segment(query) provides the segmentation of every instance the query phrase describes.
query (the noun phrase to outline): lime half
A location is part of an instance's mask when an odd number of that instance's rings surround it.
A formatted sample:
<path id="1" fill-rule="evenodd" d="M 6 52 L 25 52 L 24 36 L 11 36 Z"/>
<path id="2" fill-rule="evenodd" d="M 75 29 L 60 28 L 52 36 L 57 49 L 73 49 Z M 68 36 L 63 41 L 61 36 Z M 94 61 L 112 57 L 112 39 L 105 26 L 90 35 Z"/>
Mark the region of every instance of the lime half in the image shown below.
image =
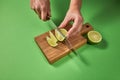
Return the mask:
<path id="1" fill-rule="evenodd" d="M 63 29 L 61 29 L 60 28 L 61 33 L 60 32 L 56 29 L 55 30 L 55 34 L 56 38 L 60 41 L 64 41 L 65 37 L 63 36 L 64 35 L 66 36 L 67 34 L 67 30 Z M 63 34 L 63 35 L 62 35 L 60 34 L 62 33 Z"/>
<path id="2" fill-rule="evenodd" d="M 102 37 L 100 33 L 96 31 L 89 31 L 87 35 L 89 42 L 94 43 L 100 43 L 102 41 Z"/>

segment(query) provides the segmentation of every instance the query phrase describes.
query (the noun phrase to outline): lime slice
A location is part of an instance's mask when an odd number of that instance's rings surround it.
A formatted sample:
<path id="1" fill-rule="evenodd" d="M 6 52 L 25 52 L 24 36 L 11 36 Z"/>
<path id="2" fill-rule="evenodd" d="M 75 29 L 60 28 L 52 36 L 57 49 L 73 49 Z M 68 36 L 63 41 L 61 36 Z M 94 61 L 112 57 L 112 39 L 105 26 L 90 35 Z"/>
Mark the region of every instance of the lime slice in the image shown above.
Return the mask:
<path id="1" fill-rule="evenodd" d="M 89 31 L 87 35 L 88 36 L 88 40 L 92 43 L 100 43 L 102 41 L 102 37 L 100 33 L 96 31 Z"/>
<path id="2" fill-rule="evenodd" d="M 58 41 L 51 31 L 49 31 L 49 35 L 51 39 L 55 42 L 57 42 Z"/>
<path id="3" fill-rule="evenodd" d="M 56 47 L 58 44 L 49 37 L 47 35 L 46 39 L 49 45 L 53 47 Z"/>
<path id="4" fill-rule="evenodd" d="M 62 35 L 63 33 L 66 37 L 67 33 L 67 30 L 62 28 L 62 29 L 59 30 L 62 32 Z"/>
<path id="5" fill-rule="evenodd" d="M 57 39 L 60 41 L 63 41 L 65 38 L 63 35 L 65 35 L 66 36 L 67 35 L 67 30 L 64 29 L 60 29 L 61 33 L 57 29 L 55 29 L 55 35 Z M 62 34 L 64 34 L 62 35 Z M 62 33 L 62 34 L 61 33 Z"/>

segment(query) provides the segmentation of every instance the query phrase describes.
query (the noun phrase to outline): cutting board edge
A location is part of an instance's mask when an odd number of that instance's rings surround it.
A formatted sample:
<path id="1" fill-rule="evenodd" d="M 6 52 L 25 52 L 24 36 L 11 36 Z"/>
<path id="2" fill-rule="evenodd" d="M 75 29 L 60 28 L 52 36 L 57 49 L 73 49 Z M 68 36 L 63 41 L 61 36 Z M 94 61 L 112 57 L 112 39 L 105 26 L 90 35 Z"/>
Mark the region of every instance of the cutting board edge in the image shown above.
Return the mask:
<path id="1" fill-rule="evenodd" d="M 49 62 L 49 61 L 47 57 L 44 53 L 44 52 L 41 47 L 40 47 L 38 42 L 37 41 L 37 40 L 40 35 L 36 37 L 35 36 L 34 40 L 37 44 L 38 48 L 39 47 L 43 54 L 46 58 L 48 62 Z"/>
<path id="2" fill-rule="evenodd" d="M 60 60 L 64 57 L 71 53 L 73 51 L 69 50 L 66 54 L 63 55 L 58 58 L 57 58 L 51 62 L 48 60 L 49 63 L 52 64 Z M 85 38 L 84 37 L 83 43 L 75 48 L 75 50 L 82 47 L 83 46 L 87 43 L 87 39 Z"/>
<path id="3" fill-rule="evenodd" d="M 48 58 L 44 53 L 44 52 L 39 45 L 37 38 L 38 40 L 38 36 L 34 38 L 34 39 L 37 44 L 37 45 L 43 53 L 49 63 L 52 64 L 60 60 L 64 57 L 71 53 L 73 51 L 70 50 L 65 53 L 67 54 L 62 54 L 62 56 L 57 56 L 59 57 L 52 59 L 54 60 L 49 60 Z M 87 39 L 85 38 L 84 37 L 85 42 L 84 40 L 83 43 L 75 48 L 76 49 L 80 48 L 81 47 L 85 44 L 87 43 Z"/>
<path id="4" fill-rule="evenodd" d="M 66 54 L 62 54 L 62 56 L 58 56 L 58 57 L 53 59 L 53 60 L 48 59 L 48 58 L 44 53 L 44 52 L 40 46 L 39 45 L 38 40 L 37 40 L 40 35 L 34 38 L 34 39 L 37 44 L 37 45 L 43 53 L 49 63 L 52 64 L 59 60 L 65 56 L 69 54 L 70 54 L 70 50 L 67 51 Z"/>

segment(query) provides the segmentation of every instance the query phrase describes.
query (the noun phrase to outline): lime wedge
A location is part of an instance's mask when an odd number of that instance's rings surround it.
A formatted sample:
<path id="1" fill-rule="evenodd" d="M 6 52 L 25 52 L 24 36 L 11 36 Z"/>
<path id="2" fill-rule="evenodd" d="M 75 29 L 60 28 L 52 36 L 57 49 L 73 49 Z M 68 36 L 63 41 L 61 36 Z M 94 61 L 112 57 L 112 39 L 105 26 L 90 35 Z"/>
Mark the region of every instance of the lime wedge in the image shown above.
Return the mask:
<path id="1" fill-rule="evenodd" d="M 47 35 L 46 39 L 49 45 L 53 47 L 56 47 L 58 44 L 49 37 Z"/>
<path id="2" fill-rule="evenodd" d="M 57 29 L 55 29 L 55 35 L 51 31 L 49 31 L 49 37 L 47 35 L 46 39 L 48 44 L 52 47 L 56 47 L 58 45 L 57 41 L 63 41 L 65 38 L 63 35 L 65 35 L 66 36 L 67 35 L 67 30 L 64 29 L 60 29 L 61 33 Z M 64 34 L 62 35 L 62 34 Z M 62 33 L 62 34 L 61 33 Z"/>
<path id="3" fill-rule="evenodd" d="M 54 35 L 51 31 L 49 31 L 49 35 L 51 39 L 55 42 L 57 42 L 58 41 Z"/>
<path id="4" fill-rule="evenodd" d="M 102 37 L 100 33 L 96 31 L 89 31 L 87 35 L 89 42 L 94 43 L 100 43 L 102 41 Z"/>
<path id="5" fill-rule="evenodd" d="M 60 41 L 63 41 L 65 38 L 63 35 L 65 35 L 66 36 L 67 35 L 67 30 L 66 29 L 60 29 L 61 33 L 57 29 L 55 29 L 55 35 L 57 39 Z M 62 34 L 64 34 L 62 35 Z M 62 33 L 62 34 L 61 33 Z"/>

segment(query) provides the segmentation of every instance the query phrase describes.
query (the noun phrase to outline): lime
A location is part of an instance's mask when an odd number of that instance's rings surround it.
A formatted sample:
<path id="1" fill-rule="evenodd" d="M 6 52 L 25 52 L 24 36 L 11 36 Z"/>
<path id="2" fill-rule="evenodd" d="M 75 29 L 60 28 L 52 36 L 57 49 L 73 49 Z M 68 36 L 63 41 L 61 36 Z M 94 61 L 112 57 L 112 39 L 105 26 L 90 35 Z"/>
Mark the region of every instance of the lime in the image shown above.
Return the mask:
<path id="1" fill-rule="evenodd" d="M 52 47 L 56 47 L 58 44 L 57 41 L 63 41 L 65 38 L 66 35 L 67 35 L 67 30 L 64 29 L 60 29 L 61 33 L 57 29 L 55 29 L 55 35 L 51 31 L 49 31 L 49 37 L 47 36 L 46 39 L 48 44 Z M 64 37 L 63 35 L 65 35 Z M 62 34 L 64 34 L 62 35 Z M 61 33 L 62 33 L 62 34 Z"/>
<path id="2" fill-rule="evenodd" d="M 53 47 L 56 47 L 58 44 L 49 37 L 47 35 L 46 39 L 49 45 Z"/>
<path id="3" fill-rule="evenodd" d="M 66 36 L 67 34 L 67 30 L 62 28 L 59 30 L 63 33 L 62 34 Z"/>
<path id="4" fill-rule="evenodd" d="M 65 39 L 65 37 L 67 35 L 67 30 L 66 29 L 60 29 L 61 33 L 57 29 L 55 29 L 55 35 L 57 39 L 60 41 L 63 41 Z M 63 35 L 65 35 L 64 37 Z M 62 34 L 64 34 L 62 35 Z M 61 34 L 62 33 L 62 34 Z"/>
<path id="5" fill-rule="evenodd" d="M 102 37 L 100 33 L 96 31 L 89 31 L 87 35 L 89 42 L 94 43 L 100 43 L 102 41 Z"/>
<path id="6" fill-rule="evenodd" d="M 49 31 L 49 35 L 51 39 L 55 42 L 57 42 L 58 41 L 54 35 L 51 31 Z"/>

